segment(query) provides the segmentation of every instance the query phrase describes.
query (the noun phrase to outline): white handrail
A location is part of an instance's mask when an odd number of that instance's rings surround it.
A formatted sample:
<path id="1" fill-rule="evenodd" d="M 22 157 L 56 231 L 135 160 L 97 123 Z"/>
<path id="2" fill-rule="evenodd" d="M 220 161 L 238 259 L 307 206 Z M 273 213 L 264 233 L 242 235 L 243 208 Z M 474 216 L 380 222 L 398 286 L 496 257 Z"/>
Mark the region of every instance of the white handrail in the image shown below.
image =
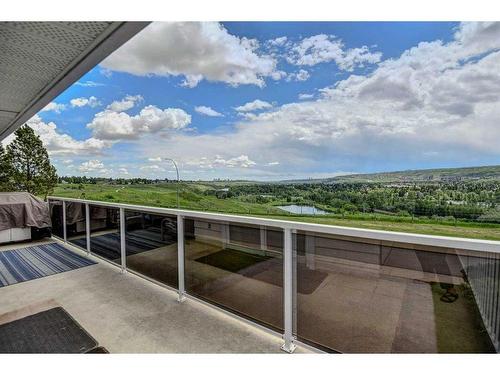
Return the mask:
<path id="1" fill-rule="evenodd" d="M 196 218 L 200 219 L 235 222 L 245 224 L 262 225 L 284 229 L 292 229 L 304 231 L 317 232 L 326 234 L 360 238 L 365 239 L 440 247 L 454 249 L 477 251 L 496 253 L 500 253 L 500 241 L 485 240 L 464 238 L 429 235 L 397 232 L 369 229 L 355 228 L 331 225 L 300 222 L 230 214 L 215 213 L 183 209 L 178 209 L 136 205 L 132 204 L 118 203 L 52 196 L 47 199 L 81 203 L 85 203 L 107 207 L 117 208 L 161 214 L 180 215 L 190 218 Z"/>

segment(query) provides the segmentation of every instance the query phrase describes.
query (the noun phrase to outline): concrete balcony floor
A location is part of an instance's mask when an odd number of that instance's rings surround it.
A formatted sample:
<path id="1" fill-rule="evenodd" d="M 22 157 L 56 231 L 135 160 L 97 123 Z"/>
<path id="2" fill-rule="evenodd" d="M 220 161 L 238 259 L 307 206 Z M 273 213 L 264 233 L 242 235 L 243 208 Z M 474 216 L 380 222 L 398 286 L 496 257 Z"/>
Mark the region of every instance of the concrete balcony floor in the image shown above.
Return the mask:
<path id="1" fill-rule="evenodd" d="M 182 303 L 177 303 L 177 293 L 157 285 L 131 273 L 122 274 L 119 269 L 97 258 L 92 257 L 98 264 L 0 288 L 0 316 L 13 311 L 21 316 L 29 315 L 26 311 L 33 313 L 55 305 L 63 307 L 103 346 L 111 353 L 285 353 L 280 350 L 282 342 L 280 338 L 214 309 L 200 302 L 189 299 Z M 35 242 L 4 246 L 0 246 L 0 251 L 35 245 Z M 308 349 L 299 346 L 295 353 L 310 353 Z M 68 245 L 68 248 L 80 254 L 84 253 Z"/>

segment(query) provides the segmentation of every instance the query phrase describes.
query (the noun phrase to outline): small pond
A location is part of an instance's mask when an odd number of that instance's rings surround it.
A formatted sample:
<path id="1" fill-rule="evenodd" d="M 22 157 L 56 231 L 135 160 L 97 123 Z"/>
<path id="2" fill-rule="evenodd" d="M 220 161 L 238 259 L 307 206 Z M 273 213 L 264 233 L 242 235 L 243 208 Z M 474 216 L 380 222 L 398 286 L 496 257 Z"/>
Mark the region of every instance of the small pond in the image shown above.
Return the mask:
<path id="1" fill-rule="evenodd" d="M 280 209 L 281 209 L 290 213 L 296 214 L 313 215 L 324 215 L 329 213 L 325 211 L 317 208 L 313 206 L 293 205 L 286 205 L 284 206 L 275 206 Z"/>

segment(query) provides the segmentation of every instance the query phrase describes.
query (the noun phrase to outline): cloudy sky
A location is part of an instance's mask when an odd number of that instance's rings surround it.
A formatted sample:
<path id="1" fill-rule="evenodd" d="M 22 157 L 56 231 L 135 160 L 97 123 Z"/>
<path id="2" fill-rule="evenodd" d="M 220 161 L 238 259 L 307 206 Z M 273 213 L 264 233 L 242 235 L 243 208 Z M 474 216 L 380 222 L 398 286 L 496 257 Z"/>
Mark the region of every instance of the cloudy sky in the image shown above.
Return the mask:
<path id="1" fill-rule="evenodd" d="M 29 122 L 45 143 L 60 175 L 173 178 L 172 167 L 161 158 L 174 158 L 179 164 L 182 178 L 189 179 L 237 178 L 266 180 L 331 176 L 343 173 L 500 164 L 500 23 L 231 23 L 154 23 L 110 56 L 52 102 Z"/>

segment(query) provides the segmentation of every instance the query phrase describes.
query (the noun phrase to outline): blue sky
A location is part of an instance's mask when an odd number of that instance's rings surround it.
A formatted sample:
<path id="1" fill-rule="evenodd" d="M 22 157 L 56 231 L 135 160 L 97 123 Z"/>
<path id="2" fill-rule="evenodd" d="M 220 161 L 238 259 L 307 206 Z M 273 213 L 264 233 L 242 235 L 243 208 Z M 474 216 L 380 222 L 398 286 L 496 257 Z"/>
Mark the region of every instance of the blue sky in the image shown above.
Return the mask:
<path id="1" fill-rule="evenodd" d="M 266 180 L 331 176 L 338 174 L 424 168 L 499 164 L 500 154 L 495 140 L 499 137 L 499 72 L 500 26 L 494 23 L 319 22 L 295 23 L 291 22 L 163 23 L 155 22 L 66 90 L 30 122 L 47 146 L 60 175 L 83 175 L 125 177 L 172 177 L 172 167 L 161 157 L 174 157 L 178 162 L 184 179 L 238 178 Z"/>

